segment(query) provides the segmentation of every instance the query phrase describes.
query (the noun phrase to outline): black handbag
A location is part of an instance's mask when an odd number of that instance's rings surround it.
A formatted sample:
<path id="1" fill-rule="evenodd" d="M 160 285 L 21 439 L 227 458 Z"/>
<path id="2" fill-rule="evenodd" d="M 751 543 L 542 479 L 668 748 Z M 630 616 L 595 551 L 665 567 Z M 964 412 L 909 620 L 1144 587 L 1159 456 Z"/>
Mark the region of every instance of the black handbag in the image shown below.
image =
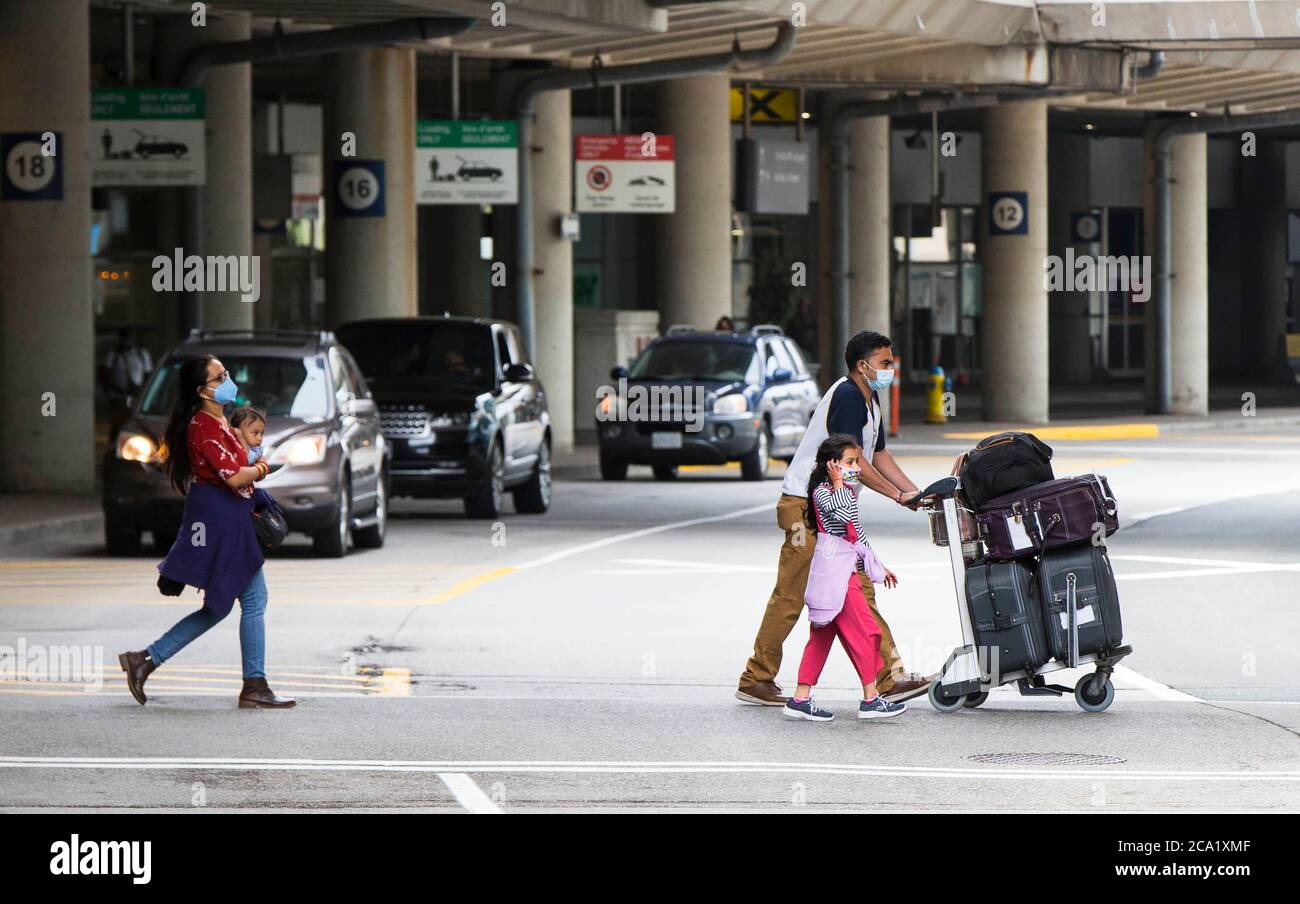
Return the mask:
<path id="1" fill-rule="evenodd" d="M 265 551 L 272 551 L 282 544 L 287 536 L 289 529 L 281 511 L 278 506 L 268 505 L 253 512 L 252 517 L 259 546 Z"/>
<path id="2" fill-rule="evenodd" d="M 961 491 L 973 510 L 980 511 L 988 501 L 1054 479 L 1050 461 L 1052 449 L 1032 434 L 1020 432 L 1005 432 L 984 438 L 967 454 L 961 469 Z"/>

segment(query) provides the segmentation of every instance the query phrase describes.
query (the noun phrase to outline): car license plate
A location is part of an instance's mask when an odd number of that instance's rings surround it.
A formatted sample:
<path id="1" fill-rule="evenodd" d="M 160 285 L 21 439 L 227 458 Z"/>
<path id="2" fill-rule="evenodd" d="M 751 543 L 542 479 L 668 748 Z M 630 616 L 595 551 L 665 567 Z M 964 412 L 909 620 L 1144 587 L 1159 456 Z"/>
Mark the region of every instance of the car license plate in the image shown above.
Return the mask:
<path id="1" fill-rule="evenodd" d="M 652 449 L 682 449 L 683 438 L 681 433 L 673 432 L 655 432 L 651 434 L 652 445 Z"/>

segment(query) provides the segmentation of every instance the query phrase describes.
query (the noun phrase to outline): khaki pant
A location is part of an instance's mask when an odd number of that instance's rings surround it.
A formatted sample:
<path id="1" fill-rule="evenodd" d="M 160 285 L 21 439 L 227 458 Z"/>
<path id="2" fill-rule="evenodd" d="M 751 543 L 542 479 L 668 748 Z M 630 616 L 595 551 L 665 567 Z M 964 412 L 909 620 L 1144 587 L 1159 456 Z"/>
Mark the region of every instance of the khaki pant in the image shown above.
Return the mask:
<path id="1" fill-rule="evenodd" d="M 741 689 L 766 681 L 774 681 L 781 665 L 784 643 L 803 611 L 805 591 L 817 532 L 806 521 L 807 499 L 783 493 L 777 505 L 777 522 L 786 535 L 781 551 L 776 583 L 766 608 L 755 642 L 754 651 L 739 682 Z M 878 609 L 872 582 L 864 575 L 860 575 L 863 594 L 881 630 L 880 656 L 884 664 L 876 679 L 878 692 L 887 693 L 904 670 L 888 625 Z"/>

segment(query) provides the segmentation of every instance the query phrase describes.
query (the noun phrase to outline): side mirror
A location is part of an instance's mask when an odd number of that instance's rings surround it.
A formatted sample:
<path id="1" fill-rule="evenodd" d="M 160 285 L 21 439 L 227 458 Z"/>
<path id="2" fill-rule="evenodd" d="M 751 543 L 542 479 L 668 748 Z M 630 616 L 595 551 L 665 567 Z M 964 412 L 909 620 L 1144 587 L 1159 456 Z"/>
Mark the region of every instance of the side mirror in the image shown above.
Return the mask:
<path id="1" fill-rule="evenodd" d="M 611 379 L 618 380 L 628 378 L 629 374 L 628 368 L 623 366 L 617 366 L 611 369 L 610 374 Z"/>
<path id="2" fill-rule="evenodd" d="M 378 411 L 376 403 L 372 399 L 357 398 L 350 400 L 344 404 L 342 411 L 345 416 L 360 417 L 365 417 L 374 416 Z"/>
<path id="3" fill-rule="evenodd" d="M 534 371 L 531 365 L 516 363 L 506 366 L 504 374 L 506 381 L 511 382 L 527 382 L 534 379 Z"/>
<path id="4" fill-rule="evenodd" d="M 787 382 L 793 379 L 793 373 L 790 369 L 784 368 L 778 368 L 772 373 L 771 381 L 775 383 Z"/>

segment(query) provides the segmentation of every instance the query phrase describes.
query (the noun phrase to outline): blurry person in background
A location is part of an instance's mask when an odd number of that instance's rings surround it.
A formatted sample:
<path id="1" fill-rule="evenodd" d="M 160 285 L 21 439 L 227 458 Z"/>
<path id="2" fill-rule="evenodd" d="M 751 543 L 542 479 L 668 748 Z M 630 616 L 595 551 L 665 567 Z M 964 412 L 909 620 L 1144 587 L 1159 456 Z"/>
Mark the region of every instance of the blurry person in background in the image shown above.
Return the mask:
<path id="1" fill-rule="evenodd" d="M 131 329 L 123 328 L 118 331 L 117 344 L 107 353 L 102 372 L 102 381 L 110 402 L 110 420 L 114 430 L 126 416 L 153 370 L 154 363 L 149 351 L 136 343 Z"/>

